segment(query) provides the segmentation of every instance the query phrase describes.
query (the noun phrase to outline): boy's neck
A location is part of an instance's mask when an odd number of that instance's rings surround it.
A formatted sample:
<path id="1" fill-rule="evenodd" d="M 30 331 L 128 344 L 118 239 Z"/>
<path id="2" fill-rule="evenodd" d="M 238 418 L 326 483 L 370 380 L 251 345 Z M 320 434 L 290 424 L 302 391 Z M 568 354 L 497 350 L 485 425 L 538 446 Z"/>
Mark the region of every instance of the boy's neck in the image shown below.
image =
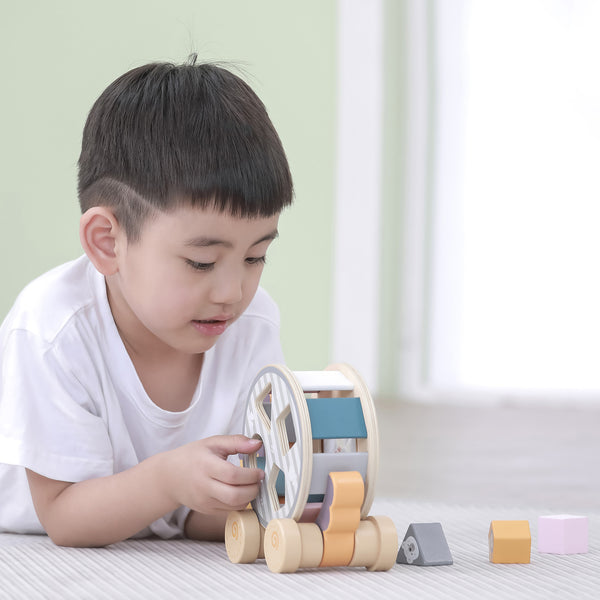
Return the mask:
<path id="1" fill-rule="evenodd" d="M 190 405 L 197 387 L 203 363 L 204 354 L 191 354 L 182 352 L 168 346 L 150 332 L 140 327 L 128 327 L 132 322 L 123 316 L 123 311 L 117 309 L 119 298 L 107 280 L 106 284 L 108 300 L 119 336 L 130 358 L 142 385 L 150 398 L 156 405 L 165 410 L 176 412 L 184 410 Z"/>
<path id="2" fill-rule="evenodd" d="M 189 408 L 198 384 L 203 364 L 204 354 L 188 355 L 182 360 L 181 356 L 169 361 L 160 360 L 156 361 L 135 359 L 130 353 L 131 359 L 141 383 L 150 399 L 158 406 L 164 410 L 175 412 L 179 412 Z"/>

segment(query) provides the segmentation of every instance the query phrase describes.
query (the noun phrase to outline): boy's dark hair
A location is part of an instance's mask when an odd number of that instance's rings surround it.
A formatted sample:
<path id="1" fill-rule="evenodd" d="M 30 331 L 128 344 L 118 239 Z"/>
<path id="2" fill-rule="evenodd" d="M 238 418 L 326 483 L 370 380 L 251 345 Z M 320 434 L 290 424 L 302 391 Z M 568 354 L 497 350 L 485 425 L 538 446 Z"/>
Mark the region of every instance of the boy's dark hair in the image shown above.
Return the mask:
<path id="1" fill-rule="evenodd" d="M 84 130 L 79 165 L 78 193 L 82 212 L 99 205 L 111 207 L 130 241 L 137 241 L 145 218 L 158 210 L 168 211 L 185 202 L 204 208 L 213 207 L 239 217 L 266 217 L 274 215 L 292 202 L 293 188 L 289 167 L 281 142 L 262 102 L 243 80 L 229 71 L 214 64 L 195 64 L 195 56 L 187 64 L 155 63 L 136 68 L 119 77 L 101 94 L 89 113 Z"/>

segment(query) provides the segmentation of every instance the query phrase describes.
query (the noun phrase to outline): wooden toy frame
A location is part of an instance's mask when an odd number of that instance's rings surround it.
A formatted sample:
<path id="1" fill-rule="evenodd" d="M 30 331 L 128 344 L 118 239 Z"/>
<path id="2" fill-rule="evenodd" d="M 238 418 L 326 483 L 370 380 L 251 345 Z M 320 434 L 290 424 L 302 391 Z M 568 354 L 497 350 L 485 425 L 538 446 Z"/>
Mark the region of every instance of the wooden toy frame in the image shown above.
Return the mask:
<path id="1" fill-rule="evenodd" d="M 323 500 L 326 485 L 335 473 L 352 472 L 360 482 L 361 492 L 356 509 L 356 522 L 343 539 L 351 539 L 351 548 L 341 553 L 348 556 L 343 565 L 364 566 L 372 570 L 388 570 L 395 563 L 397 548 L 397 534 L 392 521 L 386 517 L 367 517 L 373 501 L 379 456 L 377 422 L 373 401 L 366 385 L 356 371 L 347 364 L 332 364 L 323 371 L 293 372 L 283 365 L 267 365 L 257 376 L 250 391 L 245 414 L 244 435 L 262 440 L 263 447 L 259 454 L 249 455 L 243 459 L 243 466 L 265 468 L 265 478 L 250 510 L 231 513 L 226 526 L 226 548 L 232 562 L 253 562 L 258 558 L 266 557 L 269 568 L 276 572 L 292 572 L 299 567 L 334 566 L 324 558 L 323 540 L 337 537 L 324 535 L 314 521 Z M 324 451 L 325 444 L 338 432 L 341 441 L 354 448 L 348 452 Z"/>

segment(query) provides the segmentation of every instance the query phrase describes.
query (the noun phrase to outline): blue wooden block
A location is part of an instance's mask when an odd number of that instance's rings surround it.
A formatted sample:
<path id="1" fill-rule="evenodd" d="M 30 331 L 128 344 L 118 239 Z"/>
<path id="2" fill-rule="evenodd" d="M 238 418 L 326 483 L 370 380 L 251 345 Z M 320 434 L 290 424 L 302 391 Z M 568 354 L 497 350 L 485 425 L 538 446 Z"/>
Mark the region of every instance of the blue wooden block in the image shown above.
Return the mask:
<path id="1" fill-rule="evenodd" d="M 360 398 L 306 398 L 310 419 L 313 439 L 360 438 L 367 438 L 367 433 Z"/>

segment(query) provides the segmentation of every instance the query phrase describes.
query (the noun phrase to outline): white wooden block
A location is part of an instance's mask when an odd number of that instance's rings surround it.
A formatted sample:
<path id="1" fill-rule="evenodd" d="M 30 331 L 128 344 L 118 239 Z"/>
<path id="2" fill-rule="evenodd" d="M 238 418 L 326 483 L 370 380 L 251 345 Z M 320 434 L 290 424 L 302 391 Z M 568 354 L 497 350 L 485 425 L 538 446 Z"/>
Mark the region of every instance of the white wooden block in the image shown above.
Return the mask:
<path id="1" fill-rule="evenodd" d="M 352 391 L 354 387 L 353 383 L 349 380 L 339 371 L 295 371 L 294 374 L 304 392 L 335 391 Z"/>

